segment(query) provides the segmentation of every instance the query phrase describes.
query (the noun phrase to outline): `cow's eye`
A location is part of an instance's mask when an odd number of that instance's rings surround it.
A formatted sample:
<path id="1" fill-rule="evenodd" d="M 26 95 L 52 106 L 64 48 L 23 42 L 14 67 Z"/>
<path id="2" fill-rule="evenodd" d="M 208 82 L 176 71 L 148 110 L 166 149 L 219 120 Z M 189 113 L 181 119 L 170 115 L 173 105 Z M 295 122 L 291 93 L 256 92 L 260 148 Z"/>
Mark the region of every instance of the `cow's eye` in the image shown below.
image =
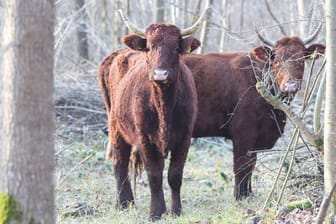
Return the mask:
<path id="1" fill-rule="evenodd" d="M 174 51 L 176 52 L 174 53 L 178 53 L 178 54 L 182 52 L 181 48 L 177 47 L 177 49 L 176 47 Z"/>
<path id="2" fill-rule="evenodd" d="M 275 63 L 274 61 L 274 66 L 279 66 L 280 64 L 280 63 L 276 61 Z"/>

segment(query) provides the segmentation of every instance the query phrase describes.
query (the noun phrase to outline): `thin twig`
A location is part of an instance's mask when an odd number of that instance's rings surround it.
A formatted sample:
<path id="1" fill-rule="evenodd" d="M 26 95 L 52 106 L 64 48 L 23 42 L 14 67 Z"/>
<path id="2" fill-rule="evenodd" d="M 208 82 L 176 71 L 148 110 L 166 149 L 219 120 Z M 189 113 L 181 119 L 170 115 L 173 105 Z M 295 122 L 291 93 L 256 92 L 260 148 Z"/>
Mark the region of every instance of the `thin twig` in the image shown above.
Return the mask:
<path id="1" fill-rule="evenodd" d="M 69 148 L 64 147 L 66 148 L 64 148 L 61 150 L 55 153 L 55 156 L 57 156 L 61 153 L 67 150 Z"/>
<path id="2" fill-rule="evenodd" d="M 316 97 L 314 108 L 313 122 L 314 134 L 319 135 L 321 135 L 321 129 L 322 131 L 321 124 L 321 111 L 323 99 L 325 97 L 326 79 L 326 71 L 322 76 L 319 87 L 317 92 Z"/>
<path id="3" fill-rule="evenodd" d="M 106 112 L 104 111 L 100 111 L 87 108 L 75 106 L 55 106 L 56 109 L 73 109 L 85 111 L 99 114 L 106 114 Z"/>
<path id="4" fill-rule="evenodd" d="M 315 86 L 311 86 L 310 84 L 312 76 L 313 69 L 315 62 L 315 60 L 314 59 L 311 63 L 306 84 L 306 88 L 305 88 L 303 100 L 303 105 L 301 109 L 301 115 L 302 117 L 305 111 L 307 107 L 308 109 L 309 102 L 311 99 L 311 97 L 310 97 L 312 94 Z M 310 88 L 310 92 L 309 90 Z"/>
<path id="5" fill-rule="evenodd" d="M 70 174 L 85 162 L 91 158 L 96 154 L 93 153 L 89 155 L 77 164 L 66 174 L 62 180 L 58 183 L 57 184 L 55 189 L 58 190 L 62 184 L 63 184 Z"/>
<path id="6" fill-rule="evenodd" d="M 309 103 L 313 97 L 313 96 L 316 91 L 318 80 L 319 80 L 321 75 L 324 75 L 320 73 L 322 72 L 324 67 L 325 67 L 326 61 L 325 59 L 323 62 L 323 63 L 319 69 L 313 81 L 312 80 L 312 84 L 307 83 L 308 86 L 310 86 L 310 90 L 307 94 L 307 98 Z M 306 107 L 305 110 L 307 109 Z"/>
<path id="7" fill-rule="evenodd" d="M 328 194 L 326 193 L 324 197 L 320 206 L 320 207 L 316 222 L 318 224 L 322 224 L 325 218 L 330 202 L 331 199 L 333 194 L 334 194 L 336 187 L 336 182 L 333 186 L 333 187 L 329 193 Z"/>
<path id="8" fill-rule="evenodd" d="M 288 145 L 290 146 L 288 147 L 293 149 L 292 156 L 289 167 L 287 171 L 287 173 L 278 197 L 278 199 L 276 203 L 275 207 L 279 207 L 278 206 L 282 198 L 285 188 L 287 184 L 288 179 L 293 167 L 294 162 L 296 153 L 296 148 L 298 141 L 299 133 L 297 130 L 294 135 L 294 142 L 295 143 L 291 142 L 293 144 Z"/>
<path id="9" fill-rule="evenodd" d="M 294 140 L 295 134 L 296 136 L 298 132 L 298 128 L 296 128 L 291 138 L 290 143 L 287 148 L 284 154 L 280 163 L 280 165 L 279 169 L 272 186 L 270 191 L 267 197 L 261 210 L 265 210 L 266 207 L 275 189 L 275 187 L 280 177 L 281 172 L 283 167 L 288 154 L 291 147 L 290 147 L 292 143 Z"/>
<path id="10" fill-rule="evenodd" d="M 267 0 L 265 0 L 265 4 L 268 11 L 270 15 L 273 19 L 274 20 L 276 21 L 280 29 L 282 34 L 286 36 L 287 35 L 283 27 L 280 22 L 273 13 Z"/>

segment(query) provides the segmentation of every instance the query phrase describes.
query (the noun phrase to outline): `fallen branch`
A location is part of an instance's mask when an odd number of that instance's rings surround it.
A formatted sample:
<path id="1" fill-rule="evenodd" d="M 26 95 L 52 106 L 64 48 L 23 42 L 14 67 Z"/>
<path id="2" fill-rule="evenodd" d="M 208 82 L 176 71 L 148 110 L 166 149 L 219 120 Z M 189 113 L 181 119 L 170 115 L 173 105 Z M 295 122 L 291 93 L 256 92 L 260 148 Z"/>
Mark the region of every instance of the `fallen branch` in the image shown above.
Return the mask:
<path id="1" fill-rule="evenodd" d="M 308 142 L 312 145 L 318 148 L 318 152 L 323 155 L 323 138 L 310 132 L 307 126 L 303 123 L 301 118 L 300 118 L 286 105 L 282 103 L 280 99 L 274 96 L 269 92 L 268 92 L 264 83 L 262 82 L 257 82 L 256 84 L 256 88 L 259 93 L 267 102 L 271 104 L 274 108 L 282 110 L 288 117 L 292 122 L 300 131 L 307 139 Z"/>
<path id="2" fill-rule="evenodd" d="M 84 111 L 92 113 L 102 114 L 106 114 L 106 111 L 103 111 L 91 109 L 82 107 L 74 106 L 55 106 L 55 109 L 71 109 Z"/>

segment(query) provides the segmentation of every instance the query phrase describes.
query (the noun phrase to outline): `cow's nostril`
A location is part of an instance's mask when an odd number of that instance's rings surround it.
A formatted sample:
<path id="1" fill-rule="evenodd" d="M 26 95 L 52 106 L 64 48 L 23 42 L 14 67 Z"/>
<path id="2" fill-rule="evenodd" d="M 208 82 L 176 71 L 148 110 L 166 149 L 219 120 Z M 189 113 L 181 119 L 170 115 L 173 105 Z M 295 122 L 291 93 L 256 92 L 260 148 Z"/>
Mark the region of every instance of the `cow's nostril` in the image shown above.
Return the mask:
<path id="1" fill-rule="evenodd" d="M 154 70 L 153 79 L 155 81 L 163 81 L 167 80 L 168 76 L 168 71 L 166 70 L 160 69 L 156 69 Z"/>
<path id="2" fill-rule="evenodd" d="M 284 84 L 285 88 L 285 91 L 288 92 L 294 92 L 298 91 L 299 87 L 298 83 L 294 82 L 288 82 Z"/>

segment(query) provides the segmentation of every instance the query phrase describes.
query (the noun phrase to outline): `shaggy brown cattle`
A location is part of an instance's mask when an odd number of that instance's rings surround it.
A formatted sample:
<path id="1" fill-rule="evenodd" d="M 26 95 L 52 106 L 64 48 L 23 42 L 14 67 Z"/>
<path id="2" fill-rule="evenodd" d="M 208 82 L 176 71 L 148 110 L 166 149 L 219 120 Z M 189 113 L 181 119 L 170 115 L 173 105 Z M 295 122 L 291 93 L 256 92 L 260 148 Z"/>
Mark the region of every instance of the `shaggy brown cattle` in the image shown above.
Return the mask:
<path id="1" fill-rule="evenodd" d="M 265 78 L 267 73 L 270 74 L 268 82 L 274 86 L 272 90 L 274 94 L 278 94 L 282 97 L 295 94 L 300 88 L 304 71 L 304 61 L 312 58 L 315 50 L 319 54 L 324 52 L 325 46 L 316 43 L 306 48 L 305 45 L 312 41 L 317 35 L 320 28 L 304 41 L 297 37 L 284 36 L 274 43 L 264 38 L 257 31 L 258 37 L 267 45 L 256 47 L 251 51 L 245 52 L 215 53 L 203 55 L 186 55 L 183 59 L 194 75 L 198 97 L 198 115 L 192 137 L 204 137 L 217 136 L 231 139 L 233 143 L 233 154 L 235 181 L 234 194 L 237 200 L 252 193 L 251 184 L 251 176 L 257 157 L 256 153 L 247 153 L 251 151 L 272 148 L 283 132 L 286 121 L 286 115 L 281 111 L 274 108 L 259 95 L 255 87 L 256 82 Z"/>
<path id="2" fill-rule="evenodd" d="M 155 24 L 148 27 L 146 31 L 138 28 L 121 14 L 125 22 L 137 35 L 128 35 L 122 38 L 123 43 L 135 51 L 122 50 L 114 53 L 104 60 L 99 69 L 99 81 L 108 114 L 109 142 L 107 150 L 107 157 L 112 158 L 117 186 L 117 206 L 126 207 L 129 203 L 133 203 L 134 199 L 128 175 L 128 167 L 132 151 L 132 147 L 137 149 L 140 157 L 148 176 L 151 194 L 150 219 L 159 219 L 166 210 L 162 185 L 162 176 L 164 165 L 164 160 L 170 151 L 170 163 L 168 173 L 168 180 L 171 190 L 171 214 L 180 215 L 181 207 L 180 191 L 182 180 L 183 169 L 189 146 L 197 110 L 197 98 L 194 80 L 190 71 L 181 60 L 181 54 L 194 50 L 200 45 L 199 41 L 192 37 L 183 37 L 191 34 L 200 26 L 201 18 L 191 27 L 181 31 L 175 25 Z"/>

